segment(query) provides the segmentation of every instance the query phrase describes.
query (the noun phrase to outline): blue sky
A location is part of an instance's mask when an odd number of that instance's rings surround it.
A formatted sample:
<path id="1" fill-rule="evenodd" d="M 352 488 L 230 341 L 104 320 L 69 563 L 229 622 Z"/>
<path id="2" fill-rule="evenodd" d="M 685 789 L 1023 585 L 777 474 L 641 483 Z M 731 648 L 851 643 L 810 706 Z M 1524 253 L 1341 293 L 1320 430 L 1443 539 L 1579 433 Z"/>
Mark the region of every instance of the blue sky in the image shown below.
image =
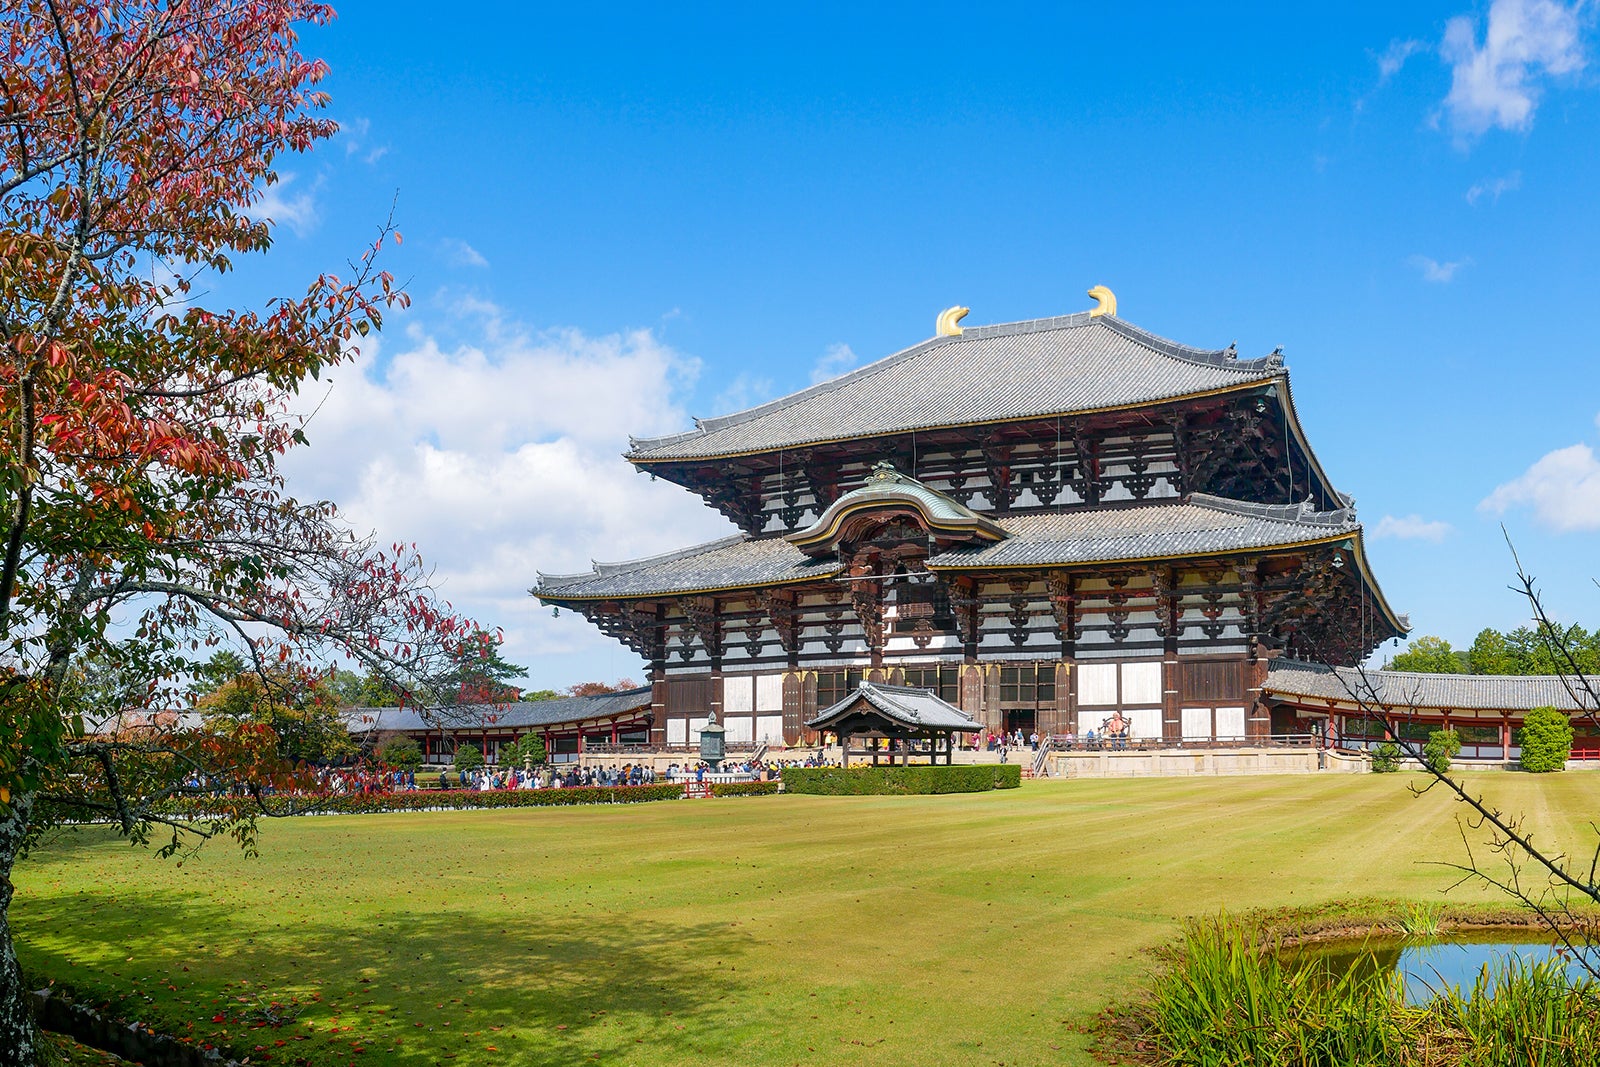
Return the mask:
<path id="1" fill-rule="evenodd" d="M 1258 355 L 1284 345 L 1302 418 L 1325 468 L 1358 502 L 1380 583 L 1421 632 L 1468 644 L 1478 628 L 1521 623 L 1502 521 L 1562 617 L 1600 625 L 1600 423 L 1600 62 L 1600 5 L 1505 0 L 1484 4 L 1265 5 L 1234 10 L 920 7 L 783 11 L 477 4 L 445 16 L 438 5 L 350 2 L 303 43 L 333 66 L 326 85 L 344 133 L 309 156 L 284 158 L 266 209 L 278 222 L 276 247 L 216 291 L 230 300 L 289 290 L 351 256 L 394 202 L 406 244 L 387 260 L 416 299 L 358 363 L 307 394 L 313 447 L 291 470 L 295 490 L 340 501 L 353 522 L 411 541 L 436 560 L 446 596 L 507 634 L 507 653 L 540 687 L 639 672 L 636 660 L 575 617 L 552 618 L 525 595 L 538 569 L 561 572 L 719 536 L 724 524 L 685 491 L 635 475 L 618 457 L 630 432 L 649 435 L 769 398 L 926 338 L 940 308 L 969 304 L 972 325 L 1086 309 L 1089 285 L 1109 284 L 1125 319 L 1180 341 Z"/>

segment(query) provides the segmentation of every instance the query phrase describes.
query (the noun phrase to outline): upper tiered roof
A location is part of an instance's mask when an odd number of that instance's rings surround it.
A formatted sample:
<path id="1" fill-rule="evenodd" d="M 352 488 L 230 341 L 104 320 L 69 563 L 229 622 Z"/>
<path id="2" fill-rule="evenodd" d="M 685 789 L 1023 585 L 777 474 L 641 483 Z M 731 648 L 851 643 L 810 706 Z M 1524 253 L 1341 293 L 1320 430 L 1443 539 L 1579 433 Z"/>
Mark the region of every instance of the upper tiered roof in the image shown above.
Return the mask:
<path id="1" fill-rule="evenodd" d="M 1240 361 L 1232 350 L 1206 350 L 1178 344 L 1106 314 L 1085 313 L 966 329 L 958 336 L 937 336 L 853 372 L 743 412 L 696 421 L 696 430 L 662 437 L 632 439 L 627 458 L 641 465 L 734 456 L 883 434 L 1120 409 L 1260 386 L 1287 377 L 1280 354 Z"/>

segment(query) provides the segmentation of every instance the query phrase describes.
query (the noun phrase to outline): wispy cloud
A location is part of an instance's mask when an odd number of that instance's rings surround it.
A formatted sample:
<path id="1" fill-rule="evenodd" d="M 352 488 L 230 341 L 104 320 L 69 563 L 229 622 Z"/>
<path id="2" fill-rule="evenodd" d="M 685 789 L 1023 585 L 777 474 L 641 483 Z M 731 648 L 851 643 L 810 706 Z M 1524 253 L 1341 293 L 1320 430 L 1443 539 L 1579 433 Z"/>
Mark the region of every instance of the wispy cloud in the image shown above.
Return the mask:
<path id="1" fill-rule="evenodd" d="M 1487 178 L 1476 183 L 1467 190 L 1465 197 L 1468 204 L 1475 205 L 1480 199 L 1487 197 L 1493 202 L 1497 202 L 1503 194 L 1521 188 L 1521 172 L 1517 171 L 1505 176 L 1496 178 Z"/>
<path id="2" fill-rule="evenodd" d="M 320 219 L 315 196 L 321 181 L 298 193 L 290 193 L 289 188 L 298 180 L 294 172 L 285 172 L 278 175 L 276 183 L 265 187 L 259 199 L 248 211 L 252 218 L 269 220 L 276 226 L 286 226 L 298 236 L 303 238 L 314 231 Z"/>
<path id="3" fill-rule="evenodd" d="M 347 157 L 358 157 L 367 164 L 375 163 L 388 153 L 390 147 L 386 144 L 372 145 L 370 136 L 372 127 L 370 119 L 363 117 L 339 121 L 339 130 L 336 140 L 343 145 Z"/>
<path id="4" fill-rule="evenodd" d="M 741 372 L 712 401 L 717 415 L 746 410 L 773 398 L 773 382 L 771 378 L 753 376 L 747 372 Z"/>
<path id="5" fill-rule="evenodd" d="M 1411 266 L 1418 271 L 1424 281 L 1437 284 L 1449 284 L 1460 269 L 1471 264 L 1471 259 L 1467 258 L 1457 261 L 1441 261 L 1422 255 L 1413 255 L 1408 261 Z"/>
<path id="6" fill-rule="evenodd" d="M 857 366 L 859 358 L 850 346 L 844 342 L 828 345 L 823 354 L 811 368 L 811 384 L 817 384 L 843 374 Z"/>
<path id="7" fill-rule="evenodd" d="M 1398 517 L 1389 515 L 1382 517 L 1372 531 L 1372 536 L 1376 539 L 1420 540 L 1438 543 L 1454 531 L 1448 522 L 1424 519 L 1417 514 Z"/>
<path id="8" fill-rule="evenodd" d="M 453 238 L 443 238 L 440 243 L 447 262 L 452 266 L 481 268 L 490 266 L 488 260 L 472 246 L 465 241 Z"/>
<path id="9" fill-rule="evenodd" d="M 1546 79 L 1581 71 L 1587 61 L 1580 35 L 1580 2 L 1569 5 L 1550 0 L 1496 0 L 1490 5 L 1485 33 L 1480 44 L 1476 18 L 1464 15 L 1449 20 L 1439 54 L 1452 68 L 1452 85 L 1442 107 L 1458 138 L 1467 142 L 1491 129 L 1526 130 L 1531 125 Z"/>
<path id="10" fill-rule="evenodd" d="M 1589 445 L 1580 443 L 1547 453 L 1516 478 L 1495 488 L 1479 505 L 1479 511 L 1499 515 L 1518 508 L 1529 508 L 1539 523 L 1557 532 L 1600 531 L 1600 460 Z"/>
<path id="11" fill-rule="evenodd" d="M 1412 39 L 1396 39 L 1391 42 L 1382 54 L 1372 54 L 1379 71 L 1379 86 L 1385 84 L 1400 71 L 1410 57 L 1425 50 L 1427 46 L 1424 41 Z"/>

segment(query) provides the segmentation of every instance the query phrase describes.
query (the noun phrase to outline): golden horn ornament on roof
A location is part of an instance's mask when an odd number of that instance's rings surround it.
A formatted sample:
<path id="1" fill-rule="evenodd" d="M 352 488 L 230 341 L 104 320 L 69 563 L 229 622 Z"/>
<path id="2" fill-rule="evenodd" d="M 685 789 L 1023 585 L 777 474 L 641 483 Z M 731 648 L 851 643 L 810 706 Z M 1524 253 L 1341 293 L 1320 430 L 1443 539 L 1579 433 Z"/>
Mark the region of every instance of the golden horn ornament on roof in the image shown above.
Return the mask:
<path id="1" fill-rule="evenodd" d="M 1103 285 L 1097 285 L 1087 291 L 1087 295 L 1096 299 L 1098 303 L 1096 307 L 1090 311 L 1090 317 L 1098 317 L 1106 315 L 1117 316 L 1117 300 L 1113 292 L 1107 287 Z"/>
<path id="2" fill-rule="evenodd" d="M 957 305 L 946 309 L 937 316 L 936 323 L 936 336 L 946 336 L 953 337 L 962 335 L 963 330 L 958 324 L 971 310 L 967 307 Z"/>

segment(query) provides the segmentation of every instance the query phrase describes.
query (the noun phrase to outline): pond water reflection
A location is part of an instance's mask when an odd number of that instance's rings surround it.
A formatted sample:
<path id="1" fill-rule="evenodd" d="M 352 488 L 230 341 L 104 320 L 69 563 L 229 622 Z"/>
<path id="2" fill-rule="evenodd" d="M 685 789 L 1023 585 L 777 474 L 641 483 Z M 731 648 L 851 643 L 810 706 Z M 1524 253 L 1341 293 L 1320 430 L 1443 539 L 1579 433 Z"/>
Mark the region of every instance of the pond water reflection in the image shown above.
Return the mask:
<path id="1" fill-rule="evenodd" d="M 1381 939 L 1307 946 L 1290 953 L 1290 962 L 1312 966 L 1325 966 L 1331 974 L 1342 975 L 1351 972 L 1371 977 L 1398 972 L 1403 977 L 1406 1000 L 1417 1005 L 1453 985 L 1468 993 L 1484 968 L 1514 960 L 1536 963 L 1556 959 L 1562 954 L 1546 935 L 1504 931 L 1461 933 L 1436 941 Z M 1576 982 L 1589 974 L 1578 959 L 1566 959 L 1565 971 Z M 1600 966 L 1600 947 L 1590 948 L 1590 960 Z"/>

